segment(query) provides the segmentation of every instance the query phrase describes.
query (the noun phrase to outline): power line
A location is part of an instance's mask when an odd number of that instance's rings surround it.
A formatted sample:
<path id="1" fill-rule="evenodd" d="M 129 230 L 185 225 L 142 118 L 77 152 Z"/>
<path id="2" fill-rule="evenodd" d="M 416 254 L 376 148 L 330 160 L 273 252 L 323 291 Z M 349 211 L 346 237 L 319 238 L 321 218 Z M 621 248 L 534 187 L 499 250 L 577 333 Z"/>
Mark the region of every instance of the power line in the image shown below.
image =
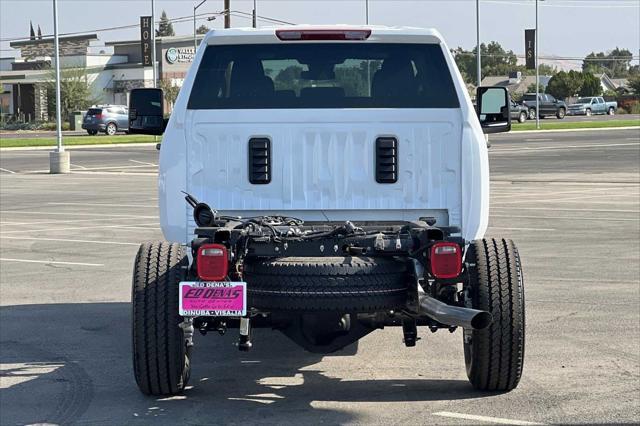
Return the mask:
<path id="1" fill-rule="evenodd" d="M 126 29 L 138 28 L 140 24 L 129 24 L 131 25 L 126 25 L 102 28 L 90 30 L 78 31 L 74 32 L 60 33 L 59 36 L 71 36 L 99 32 L 105 32 Z M 228 13 L 240 17 L 245 17 L 243 15 L 251 15 L 250 13 L 233 10 L 228 12 L 224 11 L 200 13 L 196 15 L 198 21 L 204 21 L 208 17 L 212 15 L 218 15 L 223 16 Z M 265 16 L 258 15 L 257 18 L 265 22 L 269 22 L 290 25 L 294 25 L 293 23 Z M 168 19 L 172 23 L 193 22 L 193 15 Z M 32 37 L 18 37 L 14 38 L 10 38 L 0 39 L 0 42 L 29 41 Z M 47 34 L 42 36 L 44 38 L 53 37 L 53 34 Z M 156 20 L 156 24 L 160 23 L 160 20 Z"/>

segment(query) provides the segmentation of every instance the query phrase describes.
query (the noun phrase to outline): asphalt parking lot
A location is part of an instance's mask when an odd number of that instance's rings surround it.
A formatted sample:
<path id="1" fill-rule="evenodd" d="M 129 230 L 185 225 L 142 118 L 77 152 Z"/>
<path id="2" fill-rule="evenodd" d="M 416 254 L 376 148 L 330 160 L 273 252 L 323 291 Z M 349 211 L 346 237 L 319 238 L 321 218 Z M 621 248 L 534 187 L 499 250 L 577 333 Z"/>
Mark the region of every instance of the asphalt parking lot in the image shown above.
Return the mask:
<path id="1" fill-rule="evenodd" d="M 499 135 L 491 138 L 492 199 L 489 235 L 514 238 L 523 259 L 527 305 L 527 343 L 524 373 L 519 388 L 509 393 L 478 393 L 471 388 L 465 376 L 461 331 L 432 333 L 423 329 L 416 348 L 403 347 L 401 330 L 391 328 L 370 334 L 358 343 L 357 356 L 321 356 L 305 353 L 279 333 L 256 329 L 253 350 L 242 354 L 233 347 L 236 335 L 197 337 L 190 388 L 181 397 L 155 398 L 141 396 L 132 378 L 130 342 L 130 284 L 133 261 L 139 242 L 161 238 L 157 214 L 156 175 L 158 154 L 153 146 L 80 149 L 72 150 L 73 174 L 48 176 L 48 151 L 0 151 L 0 424 L 171 424 L 252 423 L 280 424 L 339 423 L 414 424 L 466 424 L 638 423 L 640 419 L 640 130 L 611 130 L 605 131 Z"/>

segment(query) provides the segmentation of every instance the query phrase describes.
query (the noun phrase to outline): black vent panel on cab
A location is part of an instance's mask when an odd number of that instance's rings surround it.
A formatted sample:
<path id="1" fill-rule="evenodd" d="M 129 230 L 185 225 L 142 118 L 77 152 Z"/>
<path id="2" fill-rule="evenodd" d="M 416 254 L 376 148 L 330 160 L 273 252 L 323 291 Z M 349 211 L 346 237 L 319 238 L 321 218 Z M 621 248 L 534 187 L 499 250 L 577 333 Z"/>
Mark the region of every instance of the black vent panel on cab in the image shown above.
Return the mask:
<path id="1" fill-rule="evenodd" d="M 267 138 L 251 138 L 249 141 L 249 179 L 252 184 L 268 184 L 271 180 L 271 170 L 272 166 L 271 151 L 271 141 Z"/>
<path id="2" fill-rule="evenodd" d="M 398 179 L 398 142 L 396 138 L 392 137 L 380 137 L 376 139 L 376 181 L 379 183 L 395 183 Z"/>

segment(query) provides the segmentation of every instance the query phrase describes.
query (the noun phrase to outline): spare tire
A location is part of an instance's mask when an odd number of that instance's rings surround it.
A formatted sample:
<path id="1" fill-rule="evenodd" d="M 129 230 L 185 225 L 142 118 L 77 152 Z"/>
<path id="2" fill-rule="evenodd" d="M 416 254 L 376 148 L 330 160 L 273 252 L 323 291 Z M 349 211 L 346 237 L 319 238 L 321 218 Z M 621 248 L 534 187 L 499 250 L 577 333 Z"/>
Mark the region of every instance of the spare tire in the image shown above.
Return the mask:
<path id="1" fill-rule="evenodd" d="M 247 283 L 248 306 L 261 310 L 294 310 L 317 311 L 370 312 L 400 308 L 406 305 L 407 291 L 407 263 L 391 258 L 369 257 L 288 257 L 274 259 L 254 260 L 244 264 L 244 276 Z"/>

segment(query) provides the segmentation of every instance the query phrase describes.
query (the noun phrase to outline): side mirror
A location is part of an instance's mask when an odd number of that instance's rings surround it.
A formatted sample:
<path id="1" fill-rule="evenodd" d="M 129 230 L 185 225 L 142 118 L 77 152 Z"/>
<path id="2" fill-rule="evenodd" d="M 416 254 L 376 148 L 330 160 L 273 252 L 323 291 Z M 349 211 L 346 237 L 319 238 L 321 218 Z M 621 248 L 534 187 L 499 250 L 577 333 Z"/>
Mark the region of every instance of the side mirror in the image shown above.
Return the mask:
<path id="1" fill-rule="evenodd" d="M 510 104 L 510 96 L 506 87 L 478 87 L 477 91 L 478 115 L 482 129 L 485 134 L 497 133 L 510 131 L 511 127 L 511 118 L 509 106 Z"/>
<path id="2" fill-rule="evenodd" d="M 166 127 L 166 122 L 164 118 L 163 91 L 160 89 L 145 88 L 141 89 L 133 89 L 130 94 L 129 105 L 129 133 L 136 134 L 162 135 Z"/>

